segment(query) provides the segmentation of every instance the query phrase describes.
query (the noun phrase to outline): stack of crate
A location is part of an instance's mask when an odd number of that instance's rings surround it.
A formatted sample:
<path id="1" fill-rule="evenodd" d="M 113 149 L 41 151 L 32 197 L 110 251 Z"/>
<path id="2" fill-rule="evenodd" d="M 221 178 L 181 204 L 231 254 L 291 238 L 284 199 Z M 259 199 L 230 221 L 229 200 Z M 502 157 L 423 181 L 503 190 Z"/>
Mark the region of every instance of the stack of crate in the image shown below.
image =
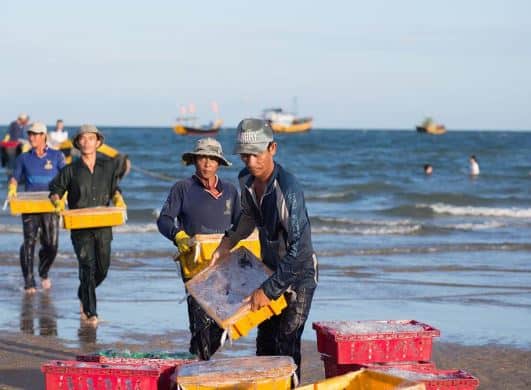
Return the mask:
<path id="1" fill-rule="evenodd" d="M 387 321 L 336 321 L 314 322 L 313 327 L 317 333 L 317 346 L 324 363 L 325 375 L 328 378 L 341 375 L 364 368 L 384 371 L 400 377 L 400 373 L 408 379 L 425 383 L 427 389 L 457 389 L 462 390 L 475 389 L 480 382 L 468 373 L 458 370 L 438 370 L 431 361 L 433 338 L 440 336 L 440 331 L 431 326 L 414 320 L 389 320 Z"/>

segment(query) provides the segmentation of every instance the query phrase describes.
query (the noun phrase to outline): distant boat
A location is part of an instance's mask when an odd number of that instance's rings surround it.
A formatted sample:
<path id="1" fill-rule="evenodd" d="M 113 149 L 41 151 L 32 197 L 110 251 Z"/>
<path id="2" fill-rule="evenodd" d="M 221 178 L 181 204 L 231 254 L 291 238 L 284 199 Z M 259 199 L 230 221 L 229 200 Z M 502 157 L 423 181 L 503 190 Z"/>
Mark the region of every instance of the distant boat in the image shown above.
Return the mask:
<path id="1" fill-rule="evenodd" d="M 223 123 L 224 122 L 220 119 L 215 120 L 215 121 L 205 125 L 197 126 L 189 125 L 187 122 L 189 121 L 179 121 L 179 117 L 177 122 L 174 127 L 174 131 L 176 134 L 183 135 L 206 136 L 212 136 L 216 135 L 219 131 Z"/>
<path id="2" fill-rule="evenodd" d="M 426 118 L 421 125 L 416 126 L 416 131 L 418 132 L 431 134 L 436 135 L 440 135 L 446 133 L 446 129 L 444 125 L 435 123 L 432 119 L 433 118 Z"/>
<path id="3" fill-rule="evenodd" d="M 309 131 L 313 125 L 313 118 L 309 117 L 298 117 L 294 114 L 284 111 L 280 108 L 269 109 L 263 110 L 262 118 L 269 123 L 273 131 L 279 133 L 293 133 Z"/>
<path id="4" fill-rule="evenodd" d="M 216 120 L 203 125 L 198 125 L 198 118 L 194 115 L 196 111 L 194 103 L 190 103 L 187 107 L 183 105 L 180 106 L 180 115 L 177 119 L 177 121 L 173 128 L 175 133 L 181 135 L 204 136 L 215 136 L 219 131 L 223 123 L 223 120 L 219 118 L 219 108 L 217 102 L 212 102 L 211 105 L 212 110 L 216 115 Z M 187 115 L 188 112 L 191 115 Z"/>

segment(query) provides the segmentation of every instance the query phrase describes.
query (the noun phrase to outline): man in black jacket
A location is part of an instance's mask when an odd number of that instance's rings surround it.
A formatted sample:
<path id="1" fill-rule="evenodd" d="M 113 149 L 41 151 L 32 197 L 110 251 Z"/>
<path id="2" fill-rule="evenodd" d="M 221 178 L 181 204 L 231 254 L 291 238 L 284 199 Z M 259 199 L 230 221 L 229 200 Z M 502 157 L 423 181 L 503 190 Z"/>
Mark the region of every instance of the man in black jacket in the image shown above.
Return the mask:
<path id="1" fill-rule="evenodd" d="M 81 158 L 73 163 L 63 168 L 49 185 L 51 202 L 57 202 L 68 191 L 68 204 L 70 209 L 75 209 L 102 206 L 109 206 L 111 199 L 116 207 L 126 207 L 118 186 L 117 170 L 115 160 L 105 160 L 96 157 L 96 150 L 103 142 L 104 138 L 100 131 L 93 125 L 82 125 L 73 141 L 74 146 L 81 151 Z M 111 226 L 101 228 L 77 229 L 71 230 L 71 238 L 78 261 L 80 285 L 78 291 L 78 297 L 81 302 L 81 319 L 96 326 L 98 322 L 96 307 L 96 287 L 102 283 L 106 276 L 110 263 L 112 232 Z"/>

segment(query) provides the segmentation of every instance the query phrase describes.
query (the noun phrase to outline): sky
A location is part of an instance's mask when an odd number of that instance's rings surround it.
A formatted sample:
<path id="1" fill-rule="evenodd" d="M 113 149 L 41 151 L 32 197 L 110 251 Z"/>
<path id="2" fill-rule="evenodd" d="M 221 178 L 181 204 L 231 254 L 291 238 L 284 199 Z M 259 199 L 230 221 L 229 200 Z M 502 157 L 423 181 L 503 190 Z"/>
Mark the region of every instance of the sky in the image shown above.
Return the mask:
<path id="1" fill-rule="evenodd" d="M 531 2 L 514 0 L 496 1 L 489 0 L 315 1 L 148 1 L 70 1 L 2 0 L 0 6 L 0 123 L 6 124 L 15 119 L 19 112 L 28 112 L 32 119 L 51 124 L 62 117 L 69 126 L 88 122 L 100 125 L 172 126 L 180 105 L 194 104 L 198 115 L 206 121 L 214 118 L 210 102 L 216 101 L 227 126 L 234 127 L 241 118 L 260 115 L 261 109 L 278 106 L 292 111 L 295 96 L 299 115 L 314 117 L 317 128 L 412 128 L 429 115 L 450 129 L 531 129 Z"/>

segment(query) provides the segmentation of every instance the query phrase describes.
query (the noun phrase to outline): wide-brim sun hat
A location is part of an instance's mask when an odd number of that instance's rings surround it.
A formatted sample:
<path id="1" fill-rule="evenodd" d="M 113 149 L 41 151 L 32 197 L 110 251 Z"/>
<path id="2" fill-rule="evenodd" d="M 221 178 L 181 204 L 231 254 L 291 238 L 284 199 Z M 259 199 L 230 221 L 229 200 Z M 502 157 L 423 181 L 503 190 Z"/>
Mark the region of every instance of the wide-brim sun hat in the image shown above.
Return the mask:
<path id="1" fill-rule="evenodd" d="M 96 134 L 97 137 L 100 142 L 100 147 L 104 142 L 104 137 L 103 135 L 95 125 L 89 124 L 85 124 L 80 127 L 73 140 L 73 144 L 76 149 L 80 149 L 78 142 L 81 135 L 88 133 L 92 133 Z"/>
<path id="2" fill-rule="evenodd" d="M 182 156 L 182 159 L 185 165 L 190 165 L 194 163 L 195 156 L 204 156 L 213 157 L 217 159 L 221 165 L 227 166 L 231 166 L 233 164 L 225 158 L 223 154 L 222 146 L 218 141 L 210 137 L 199 139 L 196 143 L 193 151 L 184 153 Z"/>
<path id="3" fill-rule="evenodd" d="M 237 131 L 237 138 L 234 150 L 234 154 L 260 154 L 265 151 L 270 143 L 274 141 L 272 128 L 267 121 L 261 119 L 251 118 L 244 119 L 238 124 Z"/>

